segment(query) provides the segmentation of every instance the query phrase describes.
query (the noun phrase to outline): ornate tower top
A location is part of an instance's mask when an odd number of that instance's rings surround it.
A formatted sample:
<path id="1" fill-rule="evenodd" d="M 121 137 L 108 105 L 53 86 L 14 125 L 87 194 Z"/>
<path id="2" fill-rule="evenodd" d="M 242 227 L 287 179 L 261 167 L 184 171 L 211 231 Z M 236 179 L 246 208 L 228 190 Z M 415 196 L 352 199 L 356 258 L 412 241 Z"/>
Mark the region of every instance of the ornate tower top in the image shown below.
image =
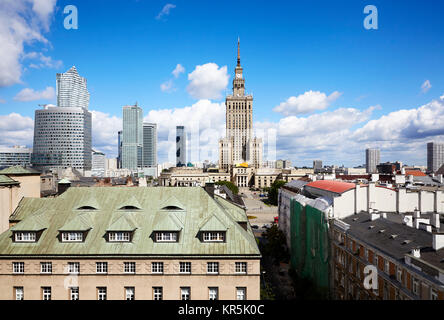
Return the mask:
<path id="1" fill-rule="evenodd" d="M 238 49 L 237 62 L 237 66 L 240 67 L 240 39 L 238 36 Z"/>

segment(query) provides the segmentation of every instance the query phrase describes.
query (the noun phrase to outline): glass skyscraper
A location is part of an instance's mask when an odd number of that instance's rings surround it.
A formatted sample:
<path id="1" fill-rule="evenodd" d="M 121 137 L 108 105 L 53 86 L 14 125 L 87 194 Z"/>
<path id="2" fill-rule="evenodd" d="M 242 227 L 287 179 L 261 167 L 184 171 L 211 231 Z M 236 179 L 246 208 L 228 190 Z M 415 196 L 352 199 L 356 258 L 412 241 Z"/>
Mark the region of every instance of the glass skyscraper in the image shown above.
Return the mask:
<path id="1" fill-rule="evenodd" d="M 157 125 L 153 123 L 143 123 L 143 150 L 142 167 L 153 167 L 157 165 Z"/>
<path id="2" fill-rule="evenodd" d="M 89 93 L 86 87 L 86 79 L 79 76 L 75 67 L 73 67 L 65 73 L 57 74 L 57 96 L 58 106 L 49 105 L 45 105 L 43 109 L 35 111 L 34 139 L 32 161 L 33 166 L 41 170 L 47 170 L 71 167 L 75 169 L 91 170 L 92 125 L 92 114 L 88 111 L 89 101 Z"/>
<path id="3" fill-rule="evenodd" d="M 178 167 L 185 166 L 187 165 L 186 160 L 186 136 L 185 127 L 183 126 L 176 126 L 176 166 Z"/>
<path id="4" fill-rule="evenodd" d="M 143 156 L 142 152 L 143 144 L 143 111 L 137 104 L 133 106 L 123 106 L 123 121 L 122 144 L 122 168 L 133 170 L 142 167 L 142 160 Z"/>

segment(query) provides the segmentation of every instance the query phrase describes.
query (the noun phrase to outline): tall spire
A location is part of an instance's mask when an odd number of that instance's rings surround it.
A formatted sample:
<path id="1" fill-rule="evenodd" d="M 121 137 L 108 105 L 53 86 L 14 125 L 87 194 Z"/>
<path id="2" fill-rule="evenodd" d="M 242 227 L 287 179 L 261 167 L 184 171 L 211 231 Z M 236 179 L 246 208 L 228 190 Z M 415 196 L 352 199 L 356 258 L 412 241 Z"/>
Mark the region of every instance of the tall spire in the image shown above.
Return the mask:
<path id="1" fill-rule="evenodd" d="M 238 47 L 237 62 L 237 66 L 240 66 L 240 39 L 238 36 Z"/>

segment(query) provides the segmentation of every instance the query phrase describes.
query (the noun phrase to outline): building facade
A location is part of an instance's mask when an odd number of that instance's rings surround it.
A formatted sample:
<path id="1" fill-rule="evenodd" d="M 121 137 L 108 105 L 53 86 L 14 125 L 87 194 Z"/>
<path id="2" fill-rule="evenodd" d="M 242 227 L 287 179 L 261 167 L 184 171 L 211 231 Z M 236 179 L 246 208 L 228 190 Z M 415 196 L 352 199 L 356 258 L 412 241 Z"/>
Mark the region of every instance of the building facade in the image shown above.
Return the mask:
<path id="1" fill-rule="evenodd" d="M 243 76 L 243 69 L 240 63 L 240 47 L 238 42 L 238 46 L 237 65 L 235 69 L 235 76 L 233 80 L 233 93 L 227 96 L 225 101 L 226 111 L 226 137 L 219 141 L 219 167 L 223 170 L 227 171 L 233 166 L 247 161 L 252 168 L 258 168 L 262 166 L 263 146 L 262 139 L 253 136 L 253 95 L 245 93 L 245 80 Z"/>
<path id="2" fill-rule="evenodd" d="M 122 168 L 133 170 L 142 167 L 143 149 L 143 110 L 137 105 L 123 107 L 123 120 L 122 143 Z"/>
<path id="3" fill-rule="evenodd" d="M 143 123 L 143 150 L 142 167 L 157 167 L 157 125 L 153 123 Z"/>
<path id="4" fill-rule="evenodd" d="M 90 95 L 87 89 L 87 79 L 79 75 L 75 66 L 74 66 L 65 73 L 57 73 L 56 76 L 57 100 L 57 106 L 62 107 L 70 107 L 83 108 L 88 110 L 89 105 L 89 101 Z"/>
<path id="5" fill-rule="evenodd" d="M 70 188 L 60 197 L 43 201 L 25 198 L 10 220 L 12 228 L 0 235 L 0 264 L 2 272 L 0 276 L 0 300 L 178 300 L 246 300 L 258 300 L 260 296 L 260 253 L 246 214 L 243 209 L 201 188 L 129 188 L 109 187 L 85 188 Z"/>
<path id="6" fill-rule="evenodd" d="M 92 116 L 90 112 L 86 109 L 81 107 L 58 107 L 49 105 L 45 105 L 43 109 L 35 111 L 34 138 L 32 159 L 31 161 L 33 166 L 41 170 L 48 170 L 71 167 L 76 169 L 91 170 Z"/>
<path id="7" fill-rule="evenodd" d="M 0 147 L 0 169 L 8 167 L 17 165 L 24 166 L 31 166 L 31 161 L 32 149 L 24 147 L 19 146 L 15 146 L 10 148 L 4 147 Z"/>
<path id="8" fill-rule="evenodd" d="M 107 161 L 106 157 L 104 153 L 93 150 L 92 153 L 92 164 L 91 175 L 94 176 L 101 177 L 105 175 L 105 173 L 107 165 Z"/>
<path id="9" fill-rule="evenodd" d="M 185 166 L 187 165 L 186 158 L 187 153 L 186 146 L 186 134 L 185 127 L 183 126 L 176 126 L 176 166 L 179 167 Z"/>
<path id="10" fill-rule="evenodd" d="M 433 173 L 437 171 L 444 163 L 444 143 L 429 142 L 431 143 L 427 143 L 427 171 L 431 173 Z"/>
<path id="11" fill-rule="evenodd" d="M 123 135 L 123 131 L 118 131 L 118 149 L 117 164 L 117 168 L 120 169 L 122 168 L 122 151 Z"/>
<path id="12" fill-rule="evenodd" d="M 367 149 L 366 150 L 366 169 L 367 173 L 377 173 L 377 166 L 380 162 L 380 150 L 375 148 L 369 148 Z"/>

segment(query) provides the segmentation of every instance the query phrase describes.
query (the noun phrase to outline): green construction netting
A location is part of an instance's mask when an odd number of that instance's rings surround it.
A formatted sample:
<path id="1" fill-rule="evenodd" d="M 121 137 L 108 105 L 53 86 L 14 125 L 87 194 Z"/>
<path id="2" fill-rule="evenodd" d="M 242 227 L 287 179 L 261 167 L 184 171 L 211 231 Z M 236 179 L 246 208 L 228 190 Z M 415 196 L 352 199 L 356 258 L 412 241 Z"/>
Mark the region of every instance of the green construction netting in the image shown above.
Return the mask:
<path id="1" fill-rule="evenodd" d="M 322 288 L 328 288 L 329 274 L 329 258 L 328 222 L 323 212 L 309 205 L 304 206 L 294 199 L 291 199 L 290 229 L 291 233 L 291 265 L 302 277 L 311 279 L 316 285 Z"/>

